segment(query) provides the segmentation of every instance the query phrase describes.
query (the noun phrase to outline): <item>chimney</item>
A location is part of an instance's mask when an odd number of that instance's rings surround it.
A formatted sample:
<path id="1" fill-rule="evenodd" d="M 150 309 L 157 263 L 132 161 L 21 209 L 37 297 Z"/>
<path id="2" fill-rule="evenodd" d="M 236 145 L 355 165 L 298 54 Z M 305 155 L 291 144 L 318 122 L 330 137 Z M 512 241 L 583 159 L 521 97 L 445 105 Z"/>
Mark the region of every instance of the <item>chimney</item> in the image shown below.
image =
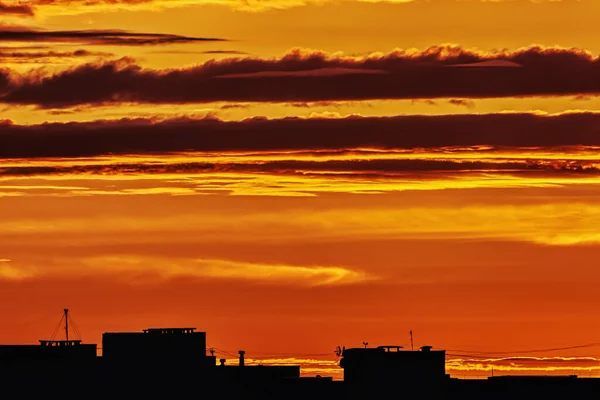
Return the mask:
<path id="1" fill-rule="evenodd" d="M 239 353 L 239 365 L 240 367 L 244 367 L 244 359 L 245 351 L 241 350 L 237 353 Z"/>
<path id="2" fill-rule="evenodd" d="M 225 366 L 226 359 L 224 358 L 222 358 L 218 361 L 220 361 L 220 365 L 223 366 Z"/>
<path id="3" fill-rule="evenodd" d="M 421 349 L 423 352 L 427 352 L 431 351 L 432 347 L 433 346 L 422 346 Z"/>

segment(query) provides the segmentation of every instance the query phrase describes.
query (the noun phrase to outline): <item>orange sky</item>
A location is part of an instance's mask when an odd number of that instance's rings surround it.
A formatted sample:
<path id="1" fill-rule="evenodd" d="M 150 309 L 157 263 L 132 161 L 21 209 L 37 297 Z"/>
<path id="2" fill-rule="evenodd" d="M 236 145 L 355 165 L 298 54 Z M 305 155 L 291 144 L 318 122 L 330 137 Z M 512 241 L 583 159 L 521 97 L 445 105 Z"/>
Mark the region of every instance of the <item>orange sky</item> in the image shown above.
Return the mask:
<path id="1" fill-rule="evenodd" d="M 250 359 L 271 363 L 302 363 L 305 374 L 338 374 L 335 346 L 409 344 L 409 329 L 415 333 L 415 344 L 448 349 L 448 371 L 457 376 L 495 373 L 574 373 L 587 376 L 600 370 L 597 260 L 600 253 L 600 167 L 599 104 L 600 83 L 599 2 L 595 0 L 531 1 L 426 1 L 230 0 L 70 1 L 0 1 L 0 343 L 32 342 L 50 336 L 64 307 L 70 308 L 85 341 L 100 343 L 102 331 L 136 330 L 157 326 L 193 326 L 208 332 L 208 344 L 231 354 L 245 348 Z"/>

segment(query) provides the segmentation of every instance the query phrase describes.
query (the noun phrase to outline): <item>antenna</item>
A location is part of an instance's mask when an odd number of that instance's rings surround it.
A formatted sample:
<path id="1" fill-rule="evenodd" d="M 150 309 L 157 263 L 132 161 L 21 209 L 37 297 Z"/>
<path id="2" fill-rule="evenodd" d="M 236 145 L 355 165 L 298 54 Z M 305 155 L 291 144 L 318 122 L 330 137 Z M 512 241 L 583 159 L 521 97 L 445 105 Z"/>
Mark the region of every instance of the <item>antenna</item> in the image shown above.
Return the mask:
<path id="1" fill-rule="evenodd" d="M 367 348 L 368 342 L 362 342 L 362 343 L 364 346 L 364 348 Z"/>
<path id="2" fill-rule="evenodd" d="M 68 314 L 69 310 L 68 309 L 64 309 L 65 328 L 65 334 L 67 343 L 69 340 L 69 333 L 68 318 L 69 320 Z"/>
<path id="3" fill-rule="evenodd" d="M 342 348 L 338 345 L 335 350 L 334 353 L 338 357 L 342 356 L 343 352 Z"/>
<path id="4" fill-rule="evenodd" d="M 75 333 L 77 338 L 80 339 L 79 342 L 81 341 L 81 334 L 77 325 L 69 313 L 69 309 L 64 308 L 63 313 L 62 312 L 60 320 L 56 326 L 49 340 L 45 342 L 49 343 L 60 342 L 62 341 L 57 339 L 57 336 L 61 327 L 64 327 L 66 343 L 70 343 L 70 333 L 71 327 Z M 64 319 L 64 325 L 62 324 Z M 69 346 L 69 344 L 66 345 Z"/>
<path id="5" fill-rule="evenodd" d="M 411 347 L 411 351 L 414 351 L 413 340 L 413 333 L 411 329 L 410 331 L 410 335 Z"/>

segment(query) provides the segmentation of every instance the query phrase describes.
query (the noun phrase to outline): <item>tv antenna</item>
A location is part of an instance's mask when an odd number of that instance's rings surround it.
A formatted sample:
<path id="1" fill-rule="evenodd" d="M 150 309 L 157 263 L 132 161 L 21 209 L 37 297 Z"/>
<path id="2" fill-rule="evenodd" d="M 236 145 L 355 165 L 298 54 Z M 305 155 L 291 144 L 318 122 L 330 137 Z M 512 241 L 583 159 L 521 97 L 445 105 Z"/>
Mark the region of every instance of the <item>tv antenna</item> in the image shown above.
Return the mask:
<path id="1" fill-rule="evenodd" d="M 345 349 L 345 345 L 342 349 L 339 345 L 336 348 L 335 352 L 334 350 L 334 355 L 335 353 L 337 357 L 341 357 L 342 356 Z"/>
<path id="2" fill-rule="evenodd" d="M 362 342 L 362 343 L 364 346 L 364 348 L 367 348 L 368 344 L 368 342 Z"/>
<path id="3" fill-rule="evenodd" d="M 56 337 L 60 328 L 64 320 L 65 342 L 70 343 L 70 328 L 73 328 L 75 332 L 77 337 L 81 340 L 81 335 L 78 328 L 73 319 L 69 313 L 69 309 L 65 308 L 59 322 L 51 336 L 50 340 L 47 342 L 57 342 Z"/>
<path id="4" fill-rule="evenodd" d="M 69 341 L 69 327 L 68 323 L 69 319 L 68 313 L 69 311 L 68 309 L 64 309 L 65 330 L 65 332 L 66 341 Z"/>
<path id="5" fill-rule="evenodd" d="M 414 351 L 413 340 L 413 333 L 411 329 L 410 331 L 410 335 L 411 347 L 411 351 Z"/>

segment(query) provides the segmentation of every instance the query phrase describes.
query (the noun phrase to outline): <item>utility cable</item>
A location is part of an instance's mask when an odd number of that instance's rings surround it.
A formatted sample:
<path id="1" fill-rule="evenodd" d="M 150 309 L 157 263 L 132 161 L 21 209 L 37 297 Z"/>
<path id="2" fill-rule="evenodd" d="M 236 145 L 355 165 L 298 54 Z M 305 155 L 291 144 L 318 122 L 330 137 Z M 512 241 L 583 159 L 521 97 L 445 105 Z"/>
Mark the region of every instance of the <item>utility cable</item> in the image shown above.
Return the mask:
<path id="1" fill-rule="evenodd" d="M 62 325 L 62 324 L 64 317 L 64 312 L 61 316 L 60 320 L 58 324 L 54 330 L 50 338 L 50 341 L 54 341 L 56 336 L 57 335 L 59 330 Z"/>
<path id="2" fill-rule="evenodd" d="M 447 349 L 446 351 L 461 353 L 470 353 L 484 355 L 504 355 L 525 354 L 547 352 L 557 351 L 568 350 L 593 347 L 600 346 L 600 343 L 589 343 L 589 344 L 564 347 L 553 348 L 539 349 L 526 350 L 510 351 L 485 351 L 467 350 Z"/>

